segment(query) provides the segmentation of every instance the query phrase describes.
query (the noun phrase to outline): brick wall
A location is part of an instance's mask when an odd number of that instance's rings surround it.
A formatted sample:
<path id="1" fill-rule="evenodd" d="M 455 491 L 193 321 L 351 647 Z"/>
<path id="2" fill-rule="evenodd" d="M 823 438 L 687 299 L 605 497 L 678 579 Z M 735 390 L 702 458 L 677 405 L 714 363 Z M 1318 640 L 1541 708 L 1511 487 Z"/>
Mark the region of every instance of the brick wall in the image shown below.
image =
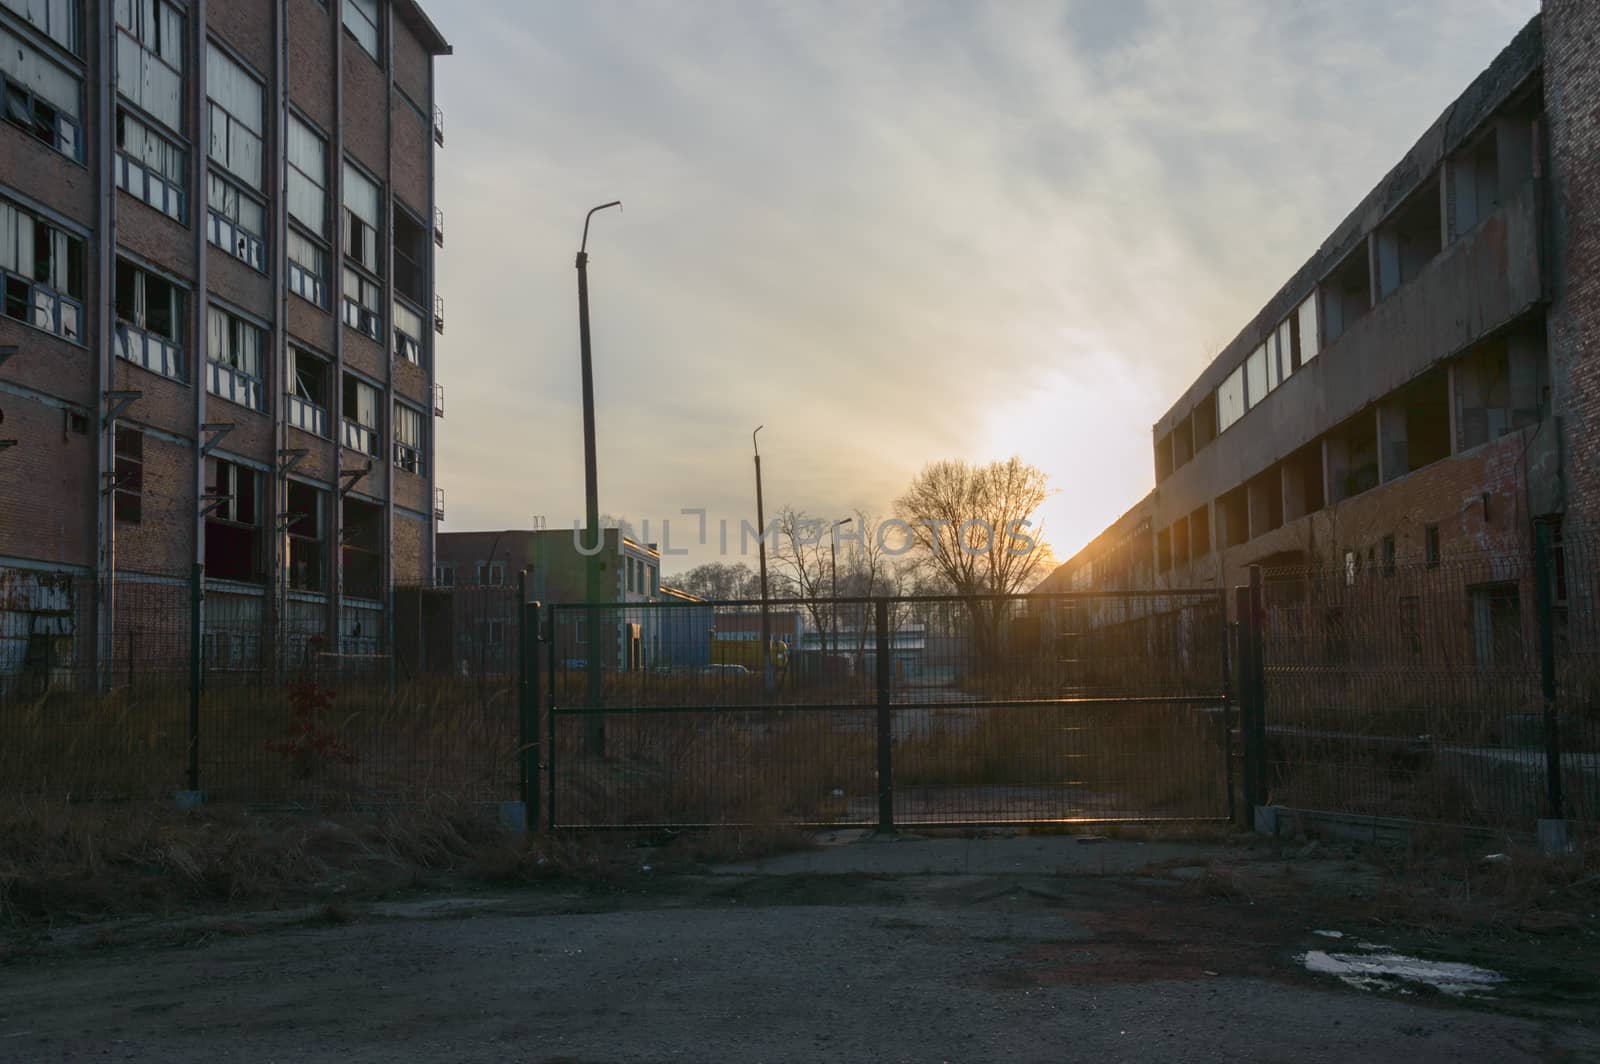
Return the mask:
<path id="1" fill-rule="evenodd" d="M 93 565 L 95 553 L 95 494 L 93 489 L 95 462 L 95 439 L 91 417 L 87 433 L 81 435 L 70 430 L 65 409 L 32 399 L 0 392 L 0 409 L 4 415 L 0 437 L 20 441 L 0 454 L 0 555 L 84 566 Z"/>
<path id="2" fill-rule="evenodd" d="M 1591 0 L 1547 0 L 1544 5 L 1545 93 L 1551 173 L 1552 229 L 1555 282 L 1554 301 L 1549 319 L 1557 413 L 1566 419 L 1563 435 L 1568 457 L 1568 507 L 1572 524 L 1600 527 L 1600 367 L 1600 276 L 1596 276 L 1600 261 L 1600 7 Z"/>

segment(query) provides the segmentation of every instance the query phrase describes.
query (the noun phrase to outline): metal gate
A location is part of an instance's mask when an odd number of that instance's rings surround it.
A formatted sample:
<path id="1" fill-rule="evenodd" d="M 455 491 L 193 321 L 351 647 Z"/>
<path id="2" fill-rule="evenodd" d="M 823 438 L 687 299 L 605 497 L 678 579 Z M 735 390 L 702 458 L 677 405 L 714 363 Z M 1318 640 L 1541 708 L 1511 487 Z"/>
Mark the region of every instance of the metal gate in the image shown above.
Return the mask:
<path id="1" fill-rule="evenodd" d="M 542 627 L 545 673 L 544 797 L 549 825 L 558 828 L 639 828 L 775 822 L 822 826 L 1003 825 L 1228 818 L 1232 794 L 1225 599 L 1215 590 L 995 596 L 715 602 L 687 601 L 549 607 Z"/>

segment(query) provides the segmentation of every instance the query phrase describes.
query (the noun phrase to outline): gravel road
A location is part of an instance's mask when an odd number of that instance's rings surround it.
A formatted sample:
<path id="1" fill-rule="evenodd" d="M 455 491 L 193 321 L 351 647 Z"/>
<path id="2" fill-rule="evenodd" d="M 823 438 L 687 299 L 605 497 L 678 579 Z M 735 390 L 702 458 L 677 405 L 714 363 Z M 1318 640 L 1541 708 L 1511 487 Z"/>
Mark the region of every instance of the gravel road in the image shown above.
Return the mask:
<path id="1" fill-rule="evenodd" d="M 1193 889 L 1211 856 L 1118 843 L 1086 848 L 1018 838 L 1015 848 L 955 840 L 822 851 L 712 875 L 641 881 L 616 892 L 551 888 L 367 907 L 348 923 L 284 923 L 241 916 L 102 929 L 92 941 L 0 968 L 0 1060 L 7 1061 L 478 1061 L 1102 1060 L 1531 1061 L 1600 1059 L 1592 1000 L 1525 1007 L 1513 998 L 1462 1003 L 1420 993 L 1361 992 L 1304 972 L 1296 956 L 1317 944 L 1315 920 L 1294 904 L 1258 905 Z"/>

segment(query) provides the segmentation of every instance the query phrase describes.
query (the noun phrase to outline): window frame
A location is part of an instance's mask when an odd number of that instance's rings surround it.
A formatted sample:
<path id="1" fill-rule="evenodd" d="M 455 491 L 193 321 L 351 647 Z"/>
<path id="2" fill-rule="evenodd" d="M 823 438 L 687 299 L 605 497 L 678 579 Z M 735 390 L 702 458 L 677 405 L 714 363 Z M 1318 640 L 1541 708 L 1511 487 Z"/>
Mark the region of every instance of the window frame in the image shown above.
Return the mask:
<path id="1" fill-rule="evenodd" d="M 341 430 L 340 439 L 343 446 L 375 458 L 381 454 L 381 406 L 384 390 L 358 375 L 345 370 L 341 395 Z M 370 390 L 374 396 L 372 406 L 374 423 L 370 424 L 360 420 L 361 392 L 363 388 Z M 355 400 L 356 416 L 352 417 L 345 412 L 349 404 L 349 387 L 351 383 L 355 385 Z"/>
<path id="2" fill-rule="evenodd" d="M 114 431 L 113 514 L 116 523 L 135 525 L 142 525 L 143 474 L 144 456 L 144 430 L 132 426 L 117 424 Z M 134 445 L 124 450 L 125 439 Z"/>
<path id="3" fill-rule="evenodd" d="M 370 19 L 361 5 L 362 0 L 341 0 L 341 23 L 345 31 L 355 40 L 362 51 L 381 67 L 382 65 L 381 54 L 383 45 L 381 0 L 371 0 L 372 10 Z M 370 49 L 356 28 L 352 27 L 350 15 L 353 10 L 359 18 L 361 26 L 370 29 L 372 40 Z"/>
<path id="4" fill-rule="evenodd" d="M 285 501 L 286 532 L 288 552 L 286 562 L 289 589 L 296 591 L 318 593 L 327 591 L 327 541 L 329 492 L 324 488 L 290 477 L 287 482 Z M 295 569 L 298 558 L 295 549 L 296 542 L 313 545 L 308 553 L 316 562 L 314 579 L 309 582 Z M 296 517 L 297 511 L 289 510 L 293 503 L 288 493 L 297 490 L 309 492 L 315 501 L 314 512 Z M 310 532 L 304 529 L 309 520 Z"/>
<path id="5" fill-rule="evenodd" d="M 48 17 L 46 25 L 42 26 L 33 21 L 29 13 L 13 0 L 0 0 L 0 6 L 12 11 L 20 22 L 24 23 L 79 59 L 84 58 L 84 46 L 81 5 L 79 0 L 61 0 L 61 10 L 70 26 L 65 39 L 51 29 Z M 46 15 L 51 14 L 47 8 Z"/>
<path id="6" fill-rule="evenodd" d="M 395 467 L 405 472 L 420 476 L 426 474 L 426 416 L 424 412 L 396 398 L 394 402 L 393 459 Z M 407 442 L 401 429 L 407 421 L 407 415 L 415 419 L 416 440 Z"/>
<path id="7" fill-rule="evenodd" d="M 67 104 L 48 98 L 22 80 L 0 69 L 0 120 L 17 128 L 79 165 L 86 165 L 85 121 L 83 117 L 86 95 L 84 78 L 5 24 L 0 24 L 0 36 L 14 41 L 25 54 L 40 63 L 46 64 L 75 83 L 75 98 Z M 23 100 L 28 118 L 26 126 L 12 115 L 13 95 Z M 71 136 L 63 135 L 70 128 Z M 43 135 L 48 127 L 50 136 Z"/>
<path id="8" fill-rule="evenodd" d="M 13 245 L 8 266 L 4 249 L 0 249 L 0 316 L 82 346 L 86 344 L 83 334 L 87 277 L 87 243 L 85 238 L 20 203 L 0 197 L 0 241 L 4 241 L 3 220 L 8 210 L 14 220 Z M 24 271 L 24 229 L 32 246 L 27 249 L 31 268 Z M 64 277 L 55 276 L 58 265 L 64 257 Z M 64 327 L 69 318 L 75 323 L 70 333 Z M 54 282 L 59 279 L 66 283 L 65 291 Z M 39 255 L 41 242 L 46 248 L 46 255 Z M 15 315 L 13 309 L 21 309 L 26 316 Z"/>
<path id="9" fill-rule="evenodd" d="M 259 412 L 266 412 L 266 381 L 269 357 L 267 351 L 267 331 L 255 323 L 213 302 L 207 305 L 207 389 L 210 394 Z M 241 343 L 247 335 L 254 335 L 255 372 L 251 372 L 240 365 L 240 359 L 247 344 Z M 219 353 L 214 346 L 220 342 L 227 350 Z M 238 398 L 242 389 L 245 398 Z"/>
<path id="10" fill-rule="evenodd" d="M 113 272 L 114 344 L 117 356 L 158 374 L 183 383 L 188 383 L 186 351 L 187 303 L 193 293 L 173 279 L 119 253 L 115 257 Z M 166 285 L 171 302 L 167 311 L 178 335 L 174 336 L 154 330 L 149 321 L 149 285 L 151 281 Z M 121 274 L 125 266 L 135 283 L 133 318 L 125 316 L 121 290 Z M 133 332 L 138 334 L 138 344 L 134 342 Z"/>
<path id="11" fill-rule="evenodd" d="M 345 324 L 372 340 L 382 343 L 386 323 L 383 305 L 385 291 L 384 278 L 385 235 L 382 228 L 387 200 L 384 186 L 348 157 L 343 160 L 343 190 L 340 219 L 340 236 L 344 270 L 341 291 L 342 304 L 341 317 Z M 377 219 L 368 219 L 351 207 L 351 189 L 363 185 L 371 190 L 371 203 Z M 372 254 L 351 254 L 370 246 Z M 350 295 L 353 287 L 357 295 Z"/>

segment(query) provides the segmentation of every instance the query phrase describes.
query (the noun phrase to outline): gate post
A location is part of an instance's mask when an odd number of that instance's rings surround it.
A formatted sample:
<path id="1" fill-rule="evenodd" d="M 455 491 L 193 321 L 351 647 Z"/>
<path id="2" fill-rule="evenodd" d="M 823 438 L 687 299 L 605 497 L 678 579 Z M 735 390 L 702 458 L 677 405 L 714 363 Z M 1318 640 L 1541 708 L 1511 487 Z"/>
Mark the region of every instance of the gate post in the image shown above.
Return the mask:
<path id="1" fill-rule="evenodd" d="M 200 760 L 199 755 L 202 676 L 202 608 L 204 577 L 204 566 L 197 563 L 192 566 L 190 583 L 189 698 L 187 789 L 193 801 L 199 801 L 200 785 Z"/>
<path id="2" fill-rule="evenodd" d="M 525 568 L 519 575 L 517 599 L 518 662 L 519 669 L 518 694 L 519 739 L 518 743 L 519 797 L 523 805 L 525 831 L 537 831 L 539 824 L 539 744 L 538 717 L 539 666 L 537 652 L 539 604 L 526 602 L 527 574 Z"/>
<path id="3" fill-rule="evenodd" d="M 1564 807 L 1559 720 L 1556 701 L 1557 685 L 1554 638 L 1553 600 L 1555 574 L 1551 554 L 1551 528 L 1546 522 L 1535 522 L 1534 578 L 1536 586 L 1544 737 L 1546 759 L 1548 819 L 1555 822 L 1563 819 Z"/>
<path id="4" fill-rule="evenodd" d="M 1240 725 L 1244 759 L 1242 777 L 1243 815 L 1246 827 L 1254 828 L 1257 807 L 1265 801 L 1265 768 L 1266 746 L 1264 698 L 1264 672 L 1262 656 L 1262 620 L 1261 575 L 1258 566 L 1250 569 L 1250 586 L 1235 589 L 1238 630 Z"/>
<path id="5" fill-rule="evenodd" d="M 877 704 L 877 760 L 879 815 L 878 832 L 883 833 L 894 833 L 892 742 L 892 724 L 890 706 L 892 675 L 891 651 L 888 624 L 888 599 L 880 598 L 875 601 Z"/>

